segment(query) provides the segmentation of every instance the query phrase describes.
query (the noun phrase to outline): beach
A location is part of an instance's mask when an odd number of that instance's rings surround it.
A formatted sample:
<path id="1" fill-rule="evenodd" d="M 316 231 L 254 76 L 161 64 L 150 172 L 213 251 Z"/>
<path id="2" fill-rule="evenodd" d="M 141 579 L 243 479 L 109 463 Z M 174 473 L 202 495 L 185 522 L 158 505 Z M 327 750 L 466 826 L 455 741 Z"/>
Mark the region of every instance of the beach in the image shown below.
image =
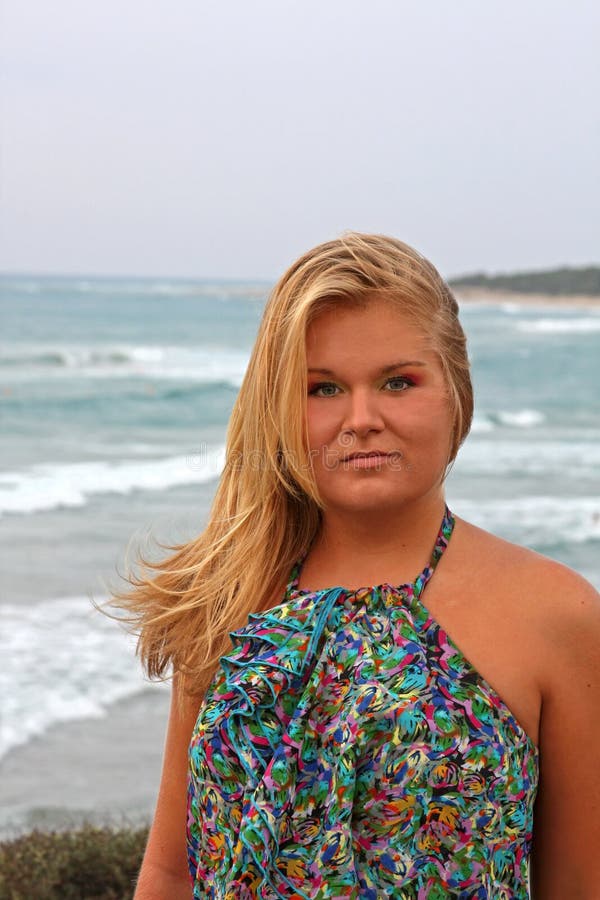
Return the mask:
<path id="1" fill-rule="evenodd" d="M 57 724 L 24 746 L 13 749 L 5 757 L 0 768 L 0 839 L 8 839 L 35 828 L 50 829 L 73 827 L 86 823 L 134 826 L 149 822 L 154 808 L 159 781 L 169 701 L 168 690 L 152 689 L 111 706 L 110 714 L 100 718 Z"/>
<path id="2" fill-rule="evenodd" d="M 85 821 L 145 823 L 151 818 L 157 792 L 169 696 L 168 686 L 147 684 L 135 653 L 135 638 L 93 606 L 105 602 L 112 587 L 121 587 L 126 551 L 133 561 L 136 548 L 155 559 L 166 553 L 155 541 L 170 545 L 189 540 L 204 528 L 223 461 L 227 421 L 241 383 L 269 286 L 253 283 L 142 279 L 75 279 L 16 277 L 0 281 L 0 303 L 4 326 L 0 344 L 1 445 L 0 450 L 0 630 L 4 657 L 0 670 L 0 832 L 6 836 L 35 827 L 53 828 Z M 447 480 L 449 506 L 456 514 L 499 535 L 566 563 L 600 587 L 600 410 L 596 393 L 600 377 L 600 304 L 582 301 L 473 291 L 458 293 L 472 364 L 476 403 L 472 430 Z"/>

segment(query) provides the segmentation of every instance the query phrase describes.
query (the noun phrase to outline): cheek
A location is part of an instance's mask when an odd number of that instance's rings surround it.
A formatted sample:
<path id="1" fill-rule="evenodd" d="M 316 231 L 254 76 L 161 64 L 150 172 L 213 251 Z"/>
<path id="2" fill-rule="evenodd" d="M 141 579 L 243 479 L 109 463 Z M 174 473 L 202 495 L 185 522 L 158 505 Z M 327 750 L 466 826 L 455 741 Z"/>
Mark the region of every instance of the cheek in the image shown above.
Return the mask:
<path id="1" fill-rule="evenodd" d="M 436 445 L 445 454 L 449 454 L 453 442 L 454 420 L 452 413 L 447 403 L 441 403 L 438 408 L 434 411 L 429 423 L 429 433 L 427 439 L 432 445 Z"/>
<path id="2" fill-rule="evenodd" d="M 331 440 L 336 433 L 336 424 L 329 411 L 322 406 L 315 405 L 311 408 L 310 404 L 307 409 L 307 429 L 309 444 L 310 448 L 318 447 Z"/>
<path id="3" fill-rule="evenodd" d="M 446 398 L 442 398 L 425 403 L 406 404 L 403 408 L 401 416 L 394 417 L 392 428 L 398 435 L 404 438 L 410 443 L 443 447 L 450 446 L 453 432 L 453 417 Z"/>

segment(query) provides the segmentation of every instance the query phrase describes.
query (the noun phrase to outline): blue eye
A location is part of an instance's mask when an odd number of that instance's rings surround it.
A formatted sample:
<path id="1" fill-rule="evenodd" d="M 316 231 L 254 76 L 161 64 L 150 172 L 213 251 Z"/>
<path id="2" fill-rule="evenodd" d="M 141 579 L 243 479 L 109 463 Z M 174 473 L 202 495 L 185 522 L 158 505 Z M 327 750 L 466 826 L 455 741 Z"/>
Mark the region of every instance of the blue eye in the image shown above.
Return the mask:
<path id="1" fill-rule="evenodd" d="M 396 392 L 401 392 L 414 385 L 414 381 L 405 376 L 394 376 L 386 381 L 386 386 L 390 388 L 391 391 Z"/>
<path id="2" fill-rule="evenodd" d="M 325 397 L 329 397 L 334 396 L 338 388 L 334 383 L 328 382 L 322 382 L 324 383 L 319 383 L 313 386 L 309 392 L 310 395 Z"/>

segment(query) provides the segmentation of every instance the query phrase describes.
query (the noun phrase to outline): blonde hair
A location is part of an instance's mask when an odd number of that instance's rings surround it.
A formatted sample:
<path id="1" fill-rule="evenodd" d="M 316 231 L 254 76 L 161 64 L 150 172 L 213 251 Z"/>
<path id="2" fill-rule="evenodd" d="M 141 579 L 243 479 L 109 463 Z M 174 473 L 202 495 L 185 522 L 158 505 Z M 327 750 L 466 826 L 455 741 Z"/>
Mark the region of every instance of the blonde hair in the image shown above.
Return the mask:
<path id="1" fill-rule="evenodd" d="M 164 677 L 170 668 L 184 674 L 188 689 L 199 694 L 205 690 L 220 657 L 230 649 L 229 632 L 244 623 L 249 615 L 279 601 L 294 562 L 307 551 L 319 527 L 322 505 L 310 466 L 304 414 L 307 390 L 306 327 L 323 309 L 339 303 L 366 303 L 373 294 L 385 296 L 421 327 L 439 355 L 447 384 L 454 424 L 449 462 L 453 460 L 471 425 L 473 401 L 465 336 L 458 320 L 458 306 L 450 290 L 433 265 L 408 245 L 390 237 L 351 232 L 306 252 L 279 280 L 267 301 L 254 349 L 228 425 L 225 464 L 204 532 L 186 544 L 162 548 L 175 551 L 160 563 L 141 560 L 141 573 L 126 576 L 133 590 L 113 594 L 111 604 L 126 609 L 126 619 L 138 634 L 138 652 L 149 677 Z"/>

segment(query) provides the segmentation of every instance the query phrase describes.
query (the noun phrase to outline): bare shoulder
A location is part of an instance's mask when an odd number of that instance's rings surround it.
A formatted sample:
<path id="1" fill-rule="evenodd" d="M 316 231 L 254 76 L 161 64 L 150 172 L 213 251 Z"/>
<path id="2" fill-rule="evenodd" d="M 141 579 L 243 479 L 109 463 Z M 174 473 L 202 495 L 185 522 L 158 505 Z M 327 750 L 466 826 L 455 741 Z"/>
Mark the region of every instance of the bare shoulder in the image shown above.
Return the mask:
<path id="1" fill-rule="evenodd" d="M 578 573 L 564 564 L 537 552 L 499 537 L 460 518 L 458 528 L 461 555 L 469 557 L 480 572 L 499 580 L 503 587 L 511 584 L 519 594 L 525 588 L 535 599 L 548 605 L 548 609 L 554 604 L 564 609 L 564 604 L 592 609 L 598 602 L 600 595 L 593 585 Z"/>
<path id="2" fill-rule="evenodd" d="M 469 564 L 477 570 L 479 583 L 485 585 L 493 600 L 504 606 L 525 623 L 531 639 L 530 654 L 536 654 L 546 675 L 554 677 L 567 667 L 592 655 L 600 657 L 597 651 L 600 640 L 600 595 L 592 584 L 567 566 L 532 550 L 507 541 L 460 519 L 458 549 L 459 563 Z"/>
<path id="3" fill-rule="evenodd" d="M 534 820 L 532 863 L 532 888 L 535 896 L 551 898 L 577 897 L 596 898 L 600 867 L 597 849 L 600 838 L 600 787 L 592 775 L 597 768 L 600 725 L 596 711 L 600 708 L 600 595 L 592 584 L 568 566 L 493 535 L 461 520 L 457 533 L 457 562 L 462 568 L 469 560 L 478 574 L 479 585 L 484 581 L 489 601 L 498 611 L 493 641 L 502 648 L 504 620 L 509 623 L 508 631 L 514 669 L 521 679 L 511 701 L 538 740 L 540 766 Z M 539 697 L 539 712 L 531 713 L 529 688 L 533 684 Z M 499 684 L 506 669 L 499 668 Z M 507 693 L 512 687 L 509 679 Z"/>
<path id="4" fill-rule="evenodd" d="M 600 723 L 596 712 L 600 706 L 600 597 L 593 585 L 569 567 L 533 551 L 497 537 L 462 520 L 457 520 L 456 541 L 450 561 L 454 558 L 448 578 L 478 599 L 480 588 L 485 583 L 483 606 L 492 635 L 483 664 L 498 663 L 492 673 L 540 748 L 540 772 L 535 809 L 532 863 L 532 889 L 537 898 L 596 897 L 600 872 L 600 859 L 597 849 L 600 838 L 600 786 L 592 774 L 597 770 Z M 471 572 L 468 584 L 462 572 Z"/>

